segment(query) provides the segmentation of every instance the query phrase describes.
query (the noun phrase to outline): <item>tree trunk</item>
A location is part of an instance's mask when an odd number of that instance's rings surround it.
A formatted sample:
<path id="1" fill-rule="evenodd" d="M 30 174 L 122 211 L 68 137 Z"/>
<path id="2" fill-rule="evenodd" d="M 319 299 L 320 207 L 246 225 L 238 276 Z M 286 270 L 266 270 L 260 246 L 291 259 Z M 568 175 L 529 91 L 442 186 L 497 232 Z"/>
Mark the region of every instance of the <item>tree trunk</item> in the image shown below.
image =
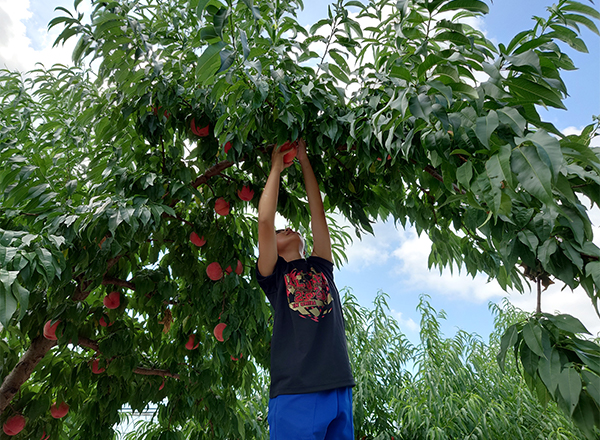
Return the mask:
<path id="1" fill-rule="evenodd" d="M 32 339 L 31 345 L 17 364 L 13 369 L 5 378 L 0 388 L 0 413 L 1 415 L 20 388 L 29 378 L 38 364 L 52 347 L 56 345 L 57 341 L 48 340 L 42 336 Z"/>

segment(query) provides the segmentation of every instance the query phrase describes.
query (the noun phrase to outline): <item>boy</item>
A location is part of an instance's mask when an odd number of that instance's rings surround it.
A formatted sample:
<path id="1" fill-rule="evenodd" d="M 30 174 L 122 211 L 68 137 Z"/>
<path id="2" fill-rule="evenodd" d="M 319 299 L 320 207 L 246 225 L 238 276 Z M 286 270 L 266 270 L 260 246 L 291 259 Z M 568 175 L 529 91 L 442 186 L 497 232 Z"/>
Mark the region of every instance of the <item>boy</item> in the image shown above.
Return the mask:
<path id="1" fill-rule="evenodd" d="M 258 213 L 259 253 L 257 272 L 258 281 L 274 309 L 274 323 L 271 347 L 271 381 L 268 419 L 271 440 L 349 440 L 353 440 L 352 388 L 355 384 L 349 362 L 340 298 L 333 279 L 333 267 L 330 237 L 318 184 L 307 155 L 305 142 L 300 138 L 297 148 L 297 158 L 302 168 L 311 216 L 311 226 L 314 243 L 312 255 L 304 260 L 304 241 L 298 233 L 288 228 L 276 231 L 274 227 L 281 173 L 292 163 L 286 164 L 283 159 L 286 153 L 275 147 L 272 154 L 272 167 L 259 203 Z"/>

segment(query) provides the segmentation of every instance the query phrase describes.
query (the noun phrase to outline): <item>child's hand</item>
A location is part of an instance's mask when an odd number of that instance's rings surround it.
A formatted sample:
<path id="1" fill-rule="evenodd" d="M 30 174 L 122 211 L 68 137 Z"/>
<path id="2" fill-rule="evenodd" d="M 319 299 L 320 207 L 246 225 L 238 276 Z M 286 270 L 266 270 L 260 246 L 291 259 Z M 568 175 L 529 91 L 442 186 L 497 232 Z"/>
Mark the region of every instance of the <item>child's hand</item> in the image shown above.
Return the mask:
<path id="1" fill-rule="evenodd" d="M 280 173 L 285 169 L 293 164 L 293 162 L 287 163 L 284 160 L 284 156 L 290 151 L 283 151 L 281 146 L 274 146 L 272 153 L 272 169 Z"/>
<path id="2" fill-rule="evenodd" d="M 306 142 L 303 138 L 299 138 L 297 141 L 297 154 L 296 156 L 301 163 L 305 160 L 307 160 L 306 146 Z"/>

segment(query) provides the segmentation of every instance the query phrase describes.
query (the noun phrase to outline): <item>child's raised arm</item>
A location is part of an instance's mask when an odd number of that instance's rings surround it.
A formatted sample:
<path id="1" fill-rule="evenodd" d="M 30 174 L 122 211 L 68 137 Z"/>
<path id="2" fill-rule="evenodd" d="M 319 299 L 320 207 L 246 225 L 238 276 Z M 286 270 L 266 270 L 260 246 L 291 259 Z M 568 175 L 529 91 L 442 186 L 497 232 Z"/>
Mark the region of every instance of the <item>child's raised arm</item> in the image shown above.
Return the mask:
<path id="1" fill-rule="evenodd" d="M 303 139 L 299 139 L 297 157 L 300 162 L 305 182 L 305 187 L 308 199 L 311 216 L 311 226 L 313 238 L 313 250 L 312 255 L 320 257 L 333 262 L 331 247 L 331 241 L 328 227 L 318 183 L 306 152 L 306 144 Z"/>
<path id="2" fill-rule="evenodd" d="M 275 231 L 275 218 L 277 207 L 279 188 L 279 184 L 281 172 L 292 164 L 285 164 L 283 160 L 285 153 L 276 147 L 274 147 L 272 155 L 272 161 L 271 170 L 259 202 L 258 211 L 258 244 L 259 250 L 258 269 L 262 276 L 270 276 L 273 272 L 278 258 L 276 234 Z"/>

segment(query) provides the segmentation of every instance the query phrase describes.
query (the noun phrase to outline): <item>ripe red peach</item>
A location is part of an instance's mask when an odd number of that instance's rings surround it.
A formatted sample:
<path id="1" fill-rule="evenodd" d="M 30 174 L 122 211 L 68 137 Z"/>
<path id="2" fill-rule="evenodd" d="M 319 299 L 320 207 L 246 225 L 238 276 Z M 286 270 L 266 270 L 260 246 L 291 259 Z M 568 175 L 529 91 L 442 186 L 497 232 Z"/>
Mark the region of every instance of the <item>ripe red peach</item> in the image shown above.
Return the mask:
<path id="1" fill-rule="evenodd" d="M 16 435 L 23 430 L 26 424 L 26 419 L 21 415 L 16 415 L 7 419 L 3 426 L 3 430 L 6 435 L 11 436 Z"/>

